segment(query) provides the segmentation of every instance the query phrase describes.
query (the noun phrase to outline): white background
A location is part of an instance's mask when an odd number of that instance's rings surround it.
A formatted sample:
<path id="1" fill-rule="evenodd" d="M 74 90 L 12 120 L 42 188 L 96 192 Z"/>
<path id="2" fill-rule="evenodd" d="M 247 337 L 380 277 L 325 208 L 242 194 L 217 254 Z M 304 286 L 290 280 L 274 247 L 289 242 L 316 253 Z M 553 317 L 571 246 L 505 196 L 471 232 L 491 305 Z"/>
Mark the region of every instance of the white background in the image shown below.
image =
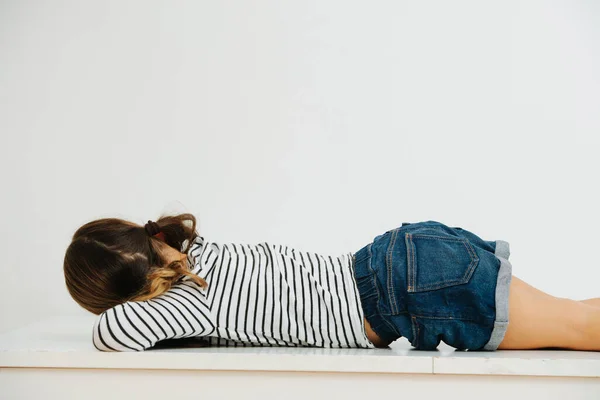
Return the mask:
<path id="1" fill-rule="evenodd" d="M 212 241 L 249 243 L 268 241 L 326 254 L 356 251 L 380 233 L 404 223 L 430 219 L 471 230 L 487 240 L 503 239 L 511 243 L 513 274 L 554 295 L 577 298 L 600 296 L 600 222 L 598 181 L 600 134 L 600 4 L 595 1 L 349 1 L 345 0 L 259 1 L 0 1 L 0 100 L 1 254 L 0 331 L 52 314 L 88 314 L 67 295 L 62 268 L 63 256 L 72 234 L 82 224 L 98 217 L 119 216 L 142 224 L 167 210 L 190 211 L 198 217 L 200 233 Z"/>

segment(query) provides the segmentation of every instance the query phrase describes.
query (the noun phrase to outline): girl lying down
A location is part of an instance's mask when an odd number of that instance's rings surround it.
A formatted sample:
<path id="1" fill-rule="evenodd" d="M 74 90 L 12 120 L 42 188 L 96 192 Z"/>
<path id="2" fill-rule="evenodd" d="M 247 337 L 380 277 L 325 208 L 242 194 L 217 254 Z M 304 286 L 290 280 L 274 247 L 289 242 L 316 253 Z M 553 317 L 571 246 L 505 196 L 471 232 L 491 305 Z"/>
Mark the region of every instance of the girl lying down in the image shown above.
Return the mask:
<path id="1" fill-rule="evenodd" d="M 416 349 L 433 350 L 442 341 L 460 350 L 531 349 L 550 347 L 579 350 L 600 350 L 600 298 L 579 301 L 551 296 L 513 276 L 508 242 L 500 240 L 486 241 L 468 230 L 434 221 L 405 223 L 377 236 L 357 251 L 331 256 L 266 242 L 251 244 L 214 242 L 196 231 L 196 220 L 191 213 L 161 217 L 142 226 L 122 219 L 108 218 L 88 222 L 75 232 L 64 259 L 65 282 L 72 298 L 85 309 L 97 315 L 93 329 L 92 343 L 99 351 L 140 351 L 152 348 L 207 346 L 306 346 L 332 348 L 385 348 L 399 337 L 405 337 Z"/>

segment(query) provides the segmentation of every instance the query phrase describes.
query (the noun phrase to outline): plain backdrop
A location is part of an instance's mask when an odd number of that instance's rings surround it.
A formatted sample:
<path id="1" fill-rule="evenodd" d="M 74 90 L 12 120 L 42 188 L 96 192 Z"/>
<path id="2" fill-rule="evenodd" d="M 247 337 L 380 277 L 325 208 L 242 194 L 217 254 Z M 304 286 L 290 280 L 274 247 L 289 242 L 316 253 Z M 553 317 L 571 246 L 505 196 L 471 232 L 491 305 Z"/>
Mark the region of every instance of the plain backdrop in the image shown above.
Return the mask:
<path id="1" fill-rule="evenodd" d="M 1 256 L 0 328 L 1 332 L 51 314 L 89 314 L 71 299 L 65 287 L 62 261 L 73 232 L 82 224 L 98 217 L 118 216 L 142 224 L 164 212 L 192 212 L 198 217 L 200 233 L 214 241 L 252 243 L 269 241 L 329 255 L 358 250 L 376 236 L 405 222 L 435 220 L 468 229 L 488 240 L 504 239 L 510 243 L 513 274 L 554 295 L 577 298 L 600 296 L 599 224 L 600 118 L 600 4 L 595 1 L 350 1 L 346 0 L 256 1 L 4 1 L 0 1 L 0 92 Z"/>

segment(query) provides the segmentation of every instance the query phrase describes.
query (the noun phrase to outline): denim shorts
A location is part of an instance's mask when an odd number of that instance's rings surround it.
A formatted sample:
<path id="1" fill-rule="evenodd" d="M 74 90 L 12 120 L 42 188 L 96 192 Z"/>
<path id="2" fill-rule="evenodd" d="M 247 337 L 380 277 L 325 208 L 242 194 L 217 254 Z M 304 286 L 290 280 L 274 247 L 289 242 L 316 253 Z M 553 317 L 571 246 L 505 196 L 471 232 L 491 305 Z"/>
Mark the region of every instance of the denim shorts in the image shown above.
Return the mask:
<path id="1" fill-rule="evenodd" d="M 362 305 L 365 315 L 375 333 L 385 341 L 390 342 L 405 336 L 415 349 L 434 350 L 442 340 L 447 344 L 461 350 L 496 350 L 503 339 L 508 325 L 508 299 L 512 268 L 508 260 L 510 253 L 508 241 L 487 241 L 464 229 L 457 227 L 450 227 L 435 221 L 406 223 L 379 236 L 355 253 L 353 258 L 355 275 Z"/>

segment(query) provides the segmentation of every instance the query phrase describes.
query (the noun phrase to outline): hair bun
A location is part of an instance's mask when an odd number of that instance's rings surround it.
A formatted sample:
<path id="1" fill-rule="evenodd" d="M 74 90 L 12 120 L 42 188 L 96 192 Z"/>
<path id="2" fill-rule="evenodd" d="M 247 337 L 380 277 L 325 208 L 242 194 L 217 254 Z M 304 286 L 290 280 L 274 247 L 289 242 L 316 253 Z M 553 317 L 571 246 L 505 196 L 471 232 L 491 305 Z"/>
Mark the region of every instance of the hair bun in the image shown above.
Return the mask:
<path id="1" fill-rule="evenodd" d="M 153 236 L 161 232 L 161 229 L 159 225 L 155 222 L 151 220 L 148 220 L 144 227 L 145 230 L 149 236 Z"/>

